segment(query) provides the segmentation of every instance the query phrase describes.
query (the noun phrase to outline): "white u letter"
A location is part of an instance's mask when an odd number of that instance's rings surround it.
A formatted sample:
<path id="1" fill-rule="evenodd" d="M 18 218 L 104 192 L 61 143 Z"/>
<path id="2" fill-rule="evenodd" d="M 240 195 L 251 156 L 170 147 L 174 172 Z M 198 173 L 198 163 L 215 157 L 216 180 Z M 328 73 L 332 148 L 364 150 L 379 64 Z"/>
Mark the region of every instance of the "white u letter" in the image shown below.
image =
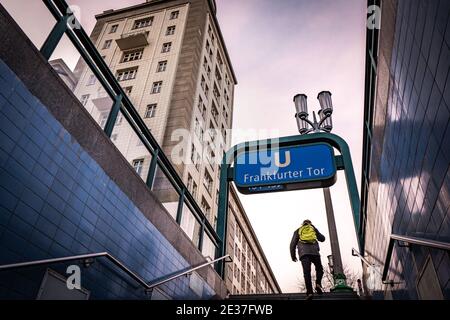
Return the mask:
<path id="1" fill-rule="evenodd" d="M 290 157 L 290 153 L 291 152 L 287 151 L 285 153 L 285 161 L 282 165 L 280 162 L 280 157 L 279 152 L 275 152 L 274 156 L 275 158 L 275 165 L 280 168 L 286 167 L 290 164 L 291 160 Z"/>

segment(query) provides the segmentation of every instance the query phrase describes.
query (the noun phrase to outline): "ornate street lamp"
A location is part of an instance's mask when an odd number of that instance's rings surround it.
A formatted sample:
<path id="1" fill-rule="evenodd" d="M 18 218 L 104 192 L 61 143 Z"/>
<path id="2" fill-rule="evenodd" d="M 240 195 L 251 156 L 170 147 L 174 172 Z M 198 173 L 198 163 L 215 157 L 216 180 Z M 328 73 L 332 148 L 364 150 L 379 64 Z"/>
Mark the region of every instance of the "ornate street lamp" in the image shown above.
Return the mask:
<path id="1" fill-rule="evenodd" d="M 297 122 L 298 129 L 301 135 L 306 134 L 313 132 L 318 132 L 322 131 L 327 132 L 331 132 L 332 128 L 332 123 L 331 116 L 333 112 L 333 109 L 331 97 L 331 93 L 328 91 L 323 91 L 319 93 L 317 98 L 319 102 L 321 108 L 318 112 L 319 118 L 319 122 L 314 111 L 313 112 L 313 121 L 308 119 L 307 96 L 304 94 L 297 94 L 294 98 L 294 102 L 296 110 L 296 114 L 295 115 Z"/>
<path id="2" fill-rule="evenodd" d="M 317 99 L 319 100 L 320 110 L 318 111 L 319 121 L 318 121 L 315 113 L 313 110 L 313 121 L 308 120 L 307 96 L 304 94 L 298 94 L 293 97 L 296 110 L 295 116 L 299 132 L 302 135 L 310 133 L 318 133 L 321 131 L 328 133 L 330 133 L 333 127 L 332 123 L 333 103 L 332 105 L 331 93 L 328 91 L 323 91 L 318 94 Z M 323 188 L 330 240 L 332 255 L 328 255 L 329 265 L 332 271 L 334 282 L 334 286 L 330 291 L 353 291 L 346 283 L 346 278 L 343 269 L 334 214 L 331 197 L 330 190 L 329 188 Z"/>

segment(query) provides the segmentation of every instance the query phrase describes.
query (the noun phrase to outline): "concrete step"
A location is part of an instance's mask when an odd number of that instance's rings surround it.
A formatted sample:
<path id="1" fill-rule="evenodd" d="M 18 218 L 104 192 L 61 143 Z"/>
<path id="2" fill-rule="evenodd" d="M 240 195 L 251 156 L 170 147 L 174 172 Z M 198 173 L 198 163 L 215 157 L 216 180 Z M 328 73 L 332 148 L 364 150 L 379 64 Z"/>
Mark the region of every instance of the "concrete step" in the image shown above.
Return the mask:
<path id="1" fill-rule="evenodd" d="M 306 300 L 306 293 L 284 293 L 282 294 L 259 294 L 237 295 L 230 295 L 228 299 L 231 300 Z M 359 300 L 360 298 L 356 292 L 326 292 L 321 295 L 315 294 L 314 293 L 313 300 Z"/>

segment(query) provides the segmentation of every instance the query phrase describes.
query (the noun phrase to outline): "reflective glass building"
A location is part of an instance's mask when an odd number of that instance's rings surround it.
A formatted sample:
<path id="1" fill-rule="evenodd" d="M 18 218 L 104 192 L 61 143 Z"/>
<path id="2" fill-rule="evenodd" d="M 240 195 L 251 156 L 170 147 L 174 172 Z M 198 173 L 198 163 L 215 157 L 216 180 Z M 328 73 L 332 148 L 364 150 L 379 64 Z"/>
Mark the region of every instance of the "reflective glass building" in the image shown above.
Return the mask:
<path id="1" fill-rule="evenodd" d="M 363 249 L 365 257 L 375 268 L 365 266 L 365 285 L 374 297 L 400 299 L 450 299 L 450 259 L 448 251 L 442 249 L 450 242 L 450 79 L 449 75 L 450 59 L 450 0 L 433 0 L 423 1 L 401 0 L 377 1 L 369 0 L 369 21 L 367 33 L 367 48 L 362 185 Z M 396 236 L 409 238 L 407 242 L 394 240 Z"/>

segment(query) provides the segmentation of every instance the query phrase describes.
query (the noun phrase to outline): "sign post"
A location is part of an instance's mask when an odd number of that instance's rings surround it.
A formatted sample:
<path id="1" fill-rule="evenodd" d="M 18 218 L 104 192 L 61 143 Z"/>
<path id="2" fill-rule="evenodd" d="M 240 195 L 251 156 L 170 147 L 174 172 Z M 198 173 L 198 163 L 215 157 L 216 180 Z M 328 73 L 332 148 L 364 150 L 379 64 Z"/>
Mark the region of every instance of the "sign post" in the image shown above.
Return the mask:
<path id="1" fill-rule="evenodd" d="M 221 241 L 215 256 L 219 257 L 225 255 L 229 183 L 234 181 L 239 191 L 248 194 L 318 188 L 327 188 L 336 183 L 336 170 L 344 170 L 346 179 L 347 185 L 359 247 L 362 243 L 360 213 L 360 201 L 350 153 L 347 143 L 339 136 L 329 133 L 312 133 L 307 135 L 288 136 L 275 139 L 264 140 L 241 143 L 232 148 L 224 155 L 221 168 L 218 213 L 217 233 Z M 345 285 L 345 275 L 342 282 L 336 283 L 335 291 L 352 289 Z M 224 278 L 224 262 L 219 262 L 216 266 L 217 272 Z M 340 257 L 336 255 L 338 248 L 333 250 L 335 262 Z M 333 147 L 339 151 L 341 155 L 334 155 Z M 332 210 L 326 215 L 333 214 Z M 341 275 L 335 278 L 339 280 Z"/>

